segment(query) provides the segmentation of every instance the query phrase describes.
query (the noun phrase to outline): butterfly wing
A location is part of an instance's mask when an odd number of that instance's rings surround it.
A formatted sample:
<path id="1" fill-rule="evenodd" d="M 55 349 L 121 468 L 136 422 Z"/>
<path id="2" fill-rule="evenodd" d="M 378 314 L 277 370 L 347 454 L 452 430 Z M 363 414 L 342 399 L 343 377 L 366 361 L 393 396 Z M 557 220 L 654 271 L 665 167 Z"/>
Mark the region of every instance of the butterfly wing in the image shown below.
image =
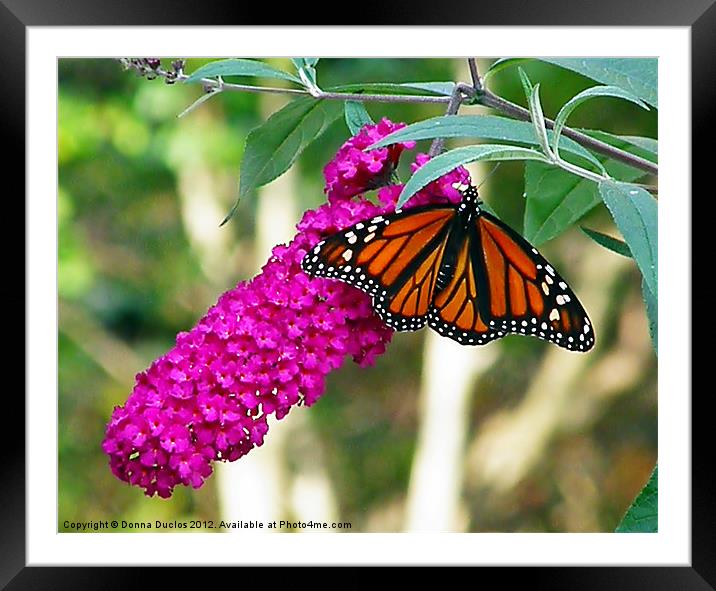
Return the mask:
<path id="1" fill-rule="evenodd" d="M 337 279 L 372 295 L 374 309 L 387 325 L 399 331 L 416 330 L 425 325 L 432 300 L 445 247 L 456 216 L 456 207 L 430 205 L 402 211 L 364 221 L 327 238 L 315 246 L 303 259 L 302 268 L 310 275 Z"/>
<path id="2" fill-rule="evenodd" d="M 474 263 L 477 268 L 477 284 L 483 295 L 480 301 L 480 309 L 487 325 L 498 332 L 536 336 L 569 350 L 586 351 L 592 348 L 595 342 L 593 327 L 584 308 L 570 287 L 541 254 L 521 236 L 498 219 L 487 212 L 480 211 L 474 234 L 478 245 L 473 250 Z"/>

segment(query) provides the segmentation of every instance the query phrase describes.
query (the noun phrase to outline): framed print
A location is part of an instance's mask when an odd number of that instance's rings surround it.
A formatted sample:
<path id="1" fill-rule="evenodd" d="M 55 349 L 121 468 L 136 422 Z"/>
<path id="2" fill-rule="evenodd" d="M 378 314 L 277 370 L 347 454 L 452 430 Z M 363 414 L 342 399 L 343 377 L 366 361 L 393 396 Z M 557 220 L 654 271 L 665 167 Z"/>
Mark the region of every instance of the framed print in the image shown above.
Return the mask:
<path id="1" fill-rule="evenodd" d="M 713 583 L 713 495 L 697 398 L 691 398 L 691 158 L 706 159 L 694 140 L 708 133 L 700 118 L 709 104 L 715 10 L 706 3 L 667 9 L 553 6 L 554 19 L 492 7 L 461 22 L 420 22 L 345 27 L 227 24 L 214 6 L 195 23 L 184 22 L 192 11 L 52 6 L 4 3 L 6 127 L 26 149 L 26 445 L 10 449 L 3 578 L 11 590 L 65 579 L 74 586 L 92 566 L 95 579 L 126 586 L 143 566 L 335 566 L 406 565 L 491 566 L 490 574 L 564 587 L 709 588 Z"/>

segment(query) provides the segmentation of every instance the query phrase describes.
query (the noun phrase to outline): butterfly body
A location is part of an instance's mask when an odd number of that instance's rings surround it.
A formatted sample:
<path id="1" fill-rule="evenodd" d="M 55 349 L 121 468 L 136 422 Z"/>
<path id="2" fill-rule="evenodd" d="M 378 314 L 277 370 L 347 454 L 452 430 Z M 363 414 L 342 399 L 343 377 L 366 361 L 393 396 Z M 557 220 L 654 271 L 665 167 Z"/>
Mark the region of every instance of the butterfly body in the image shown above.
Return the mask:
<path id="1" fill-rule="evenodd" d="M 586 351 L 594 345 L 594 335 L 590 320 L 576 296 L 554 269 L 528 242 L 498 219 L 483 210 L 475 188 L 462 186 L 463 200 L 457 205 L 427 205 L 376 217 L 359 223 L 320 242 L 303 258 L 302 267 L 309 275 L 338 279 L 372 295 L 374 310 L 388 326 L 399 331 L 418 330 L 427 324 L 440 334 L 465 345 L 481 345 L 509 334 L 520 334 L 545 339 L 569 350 Z"/>

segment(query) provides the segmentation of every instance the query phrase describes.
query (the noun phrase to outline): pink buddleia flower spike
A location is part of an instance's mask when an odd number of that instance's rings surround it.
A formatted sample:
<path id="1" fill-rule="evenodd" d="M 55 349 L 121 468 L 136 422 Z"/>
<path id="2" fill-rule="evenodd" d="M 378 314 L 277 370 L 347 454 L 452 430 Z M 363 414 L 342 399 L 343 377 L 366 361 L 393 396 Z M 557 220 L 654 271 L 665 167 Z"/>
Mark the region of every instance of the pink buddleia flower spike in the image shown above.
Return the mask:
<path id="1" fill-rule="evenodd" d="M 395 145 L 364 157 L 356 153 L 403 125 L 384 120 L 366 128 L 345 144 L 325 170 L 328 203 L 305 213 L 297 226 L 298 233 L 289 244 L 276 246 L 260 274 L 224 293 L 191 330 L 177 335 L 175 346 L 136 377 L 134 388 L 125 405 L 116 407 L 108 424 L 102 446 L 109 459 L 111 470 L 119 479 L 142 488 L 148 496 L 170 497 L 177 484 L 199 488 L 211 474 L 214 461 L 234 461 L 262 444 L 268 429 L 267 416 L 273 414 L 280 420 L 297 404 L 312 405 L 323 395 L 326 377 L 349 356 L 361 366 L 370 366 L 391 340 L 392 332 L 373 312 L 369 295 L 340 282 L 306 276 L 300 265 L 304 255 L 320 240 L 355 223 L 393 210 L 402 186 L 383 188 L 379 194 L 380 206 L 358 195 L 376 184 L 376 179 L 394 170 L 401 152 L 410 144 Z M 439 179 L 411 199 L 411 204 L 454 198 Z M 462 173 L 455 179 L 465 181 Z"/>

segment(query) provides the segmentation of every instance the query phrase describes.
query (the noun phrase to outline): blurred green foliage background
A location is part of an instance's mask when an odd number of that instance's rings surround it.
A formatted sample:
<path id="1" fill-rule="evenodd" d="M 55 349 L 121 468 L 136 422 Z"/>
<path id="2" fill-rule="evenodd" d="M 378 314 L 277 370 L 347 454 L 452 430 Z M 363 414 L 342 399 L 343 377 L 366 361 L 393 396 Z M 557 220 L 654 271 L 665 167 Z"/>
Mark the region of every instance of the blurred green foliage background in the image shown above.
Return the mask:
<path id="1" fill-rule="evenodd" d="M 267 256 L 257 245 L 257 210 L 263 193 L 242 202 L 233 220 L 218 228 L 237 195 L 239 166 L 247 133 L 288 100 L 281 96 L 225 92 L 179 120 L 176 115 L 200 95 L 200 87 L 144 80 L 112 60 L 62 59 L 59 63 L 58 167 L 59 283 L 59 531 L 63 522 L 114 518 L 131 520 L 228 518 L 216 475 L 197 491 L 179 487 L 170 500 L 151 499 L 112 476 L 100 445 L 113 406 L 123 404 L 132 389 L 134 376 L 171 347 L 177 332 L 190 329 L 225 290 L 255 274 Z M 570 281 L 591 314 L 590 304 L 605 309 L 596 322 L 598 348 L 582 358 L 535 339 L 509 337 L 473 351 L 476 359 L 489 348 L 494 358 L 472 381 L 469 394 L 458 531 L 613 531 L 630 502 L 645 483 L 656 461 L 657 364 L 650 342 L 640 294 L 640 277 L 632 262 L 600 248 L 574 227 L 541 250 Z M 315 406 L 291 411 L 302 415 L 299 429 L 289 430 L 280 457 L 286 479 L 313 460 L 314 446 L 300 441 L 310 431 L 339 520 L 352 522 L 352 531 L 402 531 L 421 418 L 420 401 L 427 330 L 397 335 L 374 368 L 360 369 L 349 361 L 330 377 L 325 395 Z M 321 86 L 370 81 L 396 82 L 470 80 L 464 60 L 366 59 L 323 59 L 317 67 Z M 271 204 L 296 220 L 304 209 L 317 206 L 323 198 L 322 169 L 350 133 L 341 119 L 298 158 L 284 205 Z M 569 125 L 657 138 L 656 114 L 609 98 L 577 109 Z M 503 219 L 519 231 L 524 208 L 522 163 L 504 163 L 481 189 L 486 200 Z M 544 112 L 552 118 L 569 98 L 593 82 L 553 66 L 534 62 L 523 65 L 533 82 L 541 82 Z M 366 105 L 371 115 L 409 123 L 444 113 L 440 105 Z M 491 79 L 492 90 L 515 102 L 525 104 L 515 68 Z M 616 234 L 603 206 L 598 206 L 582 224 Z M 578 372 L 563 397 L 550 398 L 566 365 Z M 211 232 L 202 238 L 190 229 L 200 215 L 208 216 Z M 284 425 L 279 421 L 269 431 L 265 448 Z M 273 65 L 290 71 L 289 59 L 273 59 Z M 188 73 L 208 60 L 188 60 Z M 538 439 L 530 438 L 531 425 L 541 425 Z M 295 516 L 284 498 L 279 511 Z M 539 440 L 537 457 L 527 457 Z"/>

